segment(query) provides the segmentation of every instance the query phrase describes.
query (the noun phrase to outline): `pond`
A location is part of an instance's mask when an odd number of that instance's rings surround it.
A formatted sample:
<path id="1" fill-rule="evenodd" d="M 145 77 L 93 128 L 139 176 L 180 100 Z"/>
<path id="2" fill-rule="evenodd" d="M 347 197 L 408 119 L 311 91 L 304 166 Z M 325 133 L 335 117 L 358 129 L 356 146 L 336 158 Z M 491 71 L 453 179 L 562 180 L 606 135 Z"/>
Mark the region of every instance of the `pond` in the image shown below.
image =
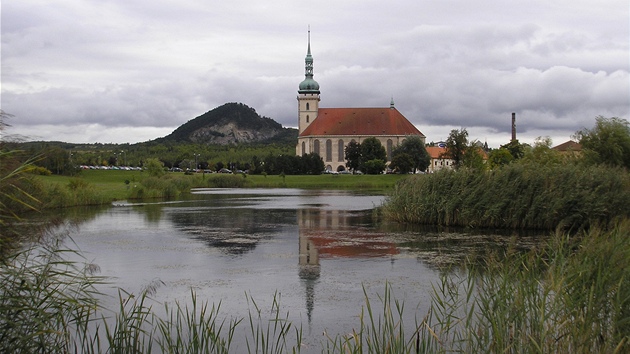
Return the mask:
<path id="1" fill-rule="evenodd" d="M 440 230 L 406 226 L 383 221 L 375 210 L 386 200 L 383 195 L 340 191 L 322 191 L 291 189 L 195 189 L 191 198 L 177 201 L 140 203 L 121 201 L 81 222 L 69 232 L 69 237 L 87 259 L 100 267 L 100 275 L 110 278 L 110 284 L 100 290 L 110 295 L 105 302 L 116 308 L 118 287 L 135 294 L 151 288 L 151 298 L 159 303 L 190 302 L 192 288 L 200 301 L 220 305 L 220 315 L 229 318 L 245 318 L 252 309 L 251 298 L 261 309 L 270 309 L 275 297 L 292 322 L 303 329 L 305 350 L 318 352 L 327 335 L 347 334 L 358 328 L 366 294 L 375 308 L 379 307 L 379 299 L 388 283 L 394 297 L 405 304 L 405 321 L 413 326 L 415 320 L 421 321 L 427 312 L 433 285 L 439 282 L 441 273 L 451 271 L 467 258 L 480 256 L 516 240 L 519 247 L 529 248 L 539 238 L 486 232 L 479 234 L 457 230 Z"/>

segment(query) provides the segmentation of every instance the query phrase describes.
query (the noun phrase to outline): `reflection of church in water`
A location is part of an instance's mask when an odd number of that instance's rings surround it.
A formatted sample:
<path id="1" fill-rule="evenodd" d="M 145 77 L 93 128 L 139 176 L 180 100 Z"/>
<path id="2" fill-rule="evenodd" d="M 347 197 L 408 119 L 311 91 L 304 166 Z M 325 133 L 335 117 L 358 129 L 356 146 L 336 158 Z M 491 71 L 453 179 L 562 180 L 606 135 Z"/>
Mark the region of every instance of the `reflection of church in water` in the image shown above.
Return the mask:
<path id="1" fill-rule="evenodd" d="M 357 225 L 362 224 L 359 219 L 363 217 L 372 217 L 369 215 L 365 216 L 361 214 L 340 210 L 324 210 L 316 208 L 312 209 L 301 209 L 297 211 L 299 234 L 299 275 L 305 286 L 307 316 L 310 324 L 315 302 L 315 286 L 319 280 L 321 272 L 320 259 L 333 258 L 337 257 L 350 258 L 391 257 L 399 253 L 395 244 L 385 240 L 374 239 L 374 234 L 371 230 L 369 235 L 363 232 Z M 370 242 L 365 241 L 366 236 L 370 236 Z"/>

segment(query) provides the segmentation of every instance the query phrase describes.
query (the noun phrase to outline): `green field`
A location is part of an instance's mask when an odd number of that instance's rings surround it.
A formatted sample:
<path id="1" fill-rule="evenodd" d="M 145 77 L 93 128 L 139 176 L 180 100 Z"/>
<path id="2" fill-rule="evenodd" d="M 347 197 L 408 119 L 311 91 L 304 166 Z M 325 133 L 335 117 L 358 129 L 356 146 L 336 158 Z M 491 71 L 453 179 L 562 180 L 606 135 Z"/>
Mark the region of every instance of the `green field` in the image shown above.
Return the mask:
<path id="1" fill-rule="evenodd" d="M 368 190 L 384 193 L 393 188 L 397 181 L 407 177 L 407 175 L 327 175 L 288 175 L 284 176 L 274 175 L 251 175 L 241 176 L 244 180 L 244 187 L 251 188 L 293 188 L 316 189 Z M 55 175 L 36 177 L 47 184 L 55 184 L 66 185 L 76 178 L 84 180 L 94 187 L 99 192 L 113 200 L 125 199 L 129 196 L 127 190 L 147 177 L 146 172 L 140 171 L 108 170 L 83 170 L 78 177 L 59 176 Z M 202 174 L 186 175 L 182 173 L 177 172 L 167 174 L 173 177 L 191 179 L 193 187 L 210 187 L 209 180 L 226 176 L 221 174 Z"/>

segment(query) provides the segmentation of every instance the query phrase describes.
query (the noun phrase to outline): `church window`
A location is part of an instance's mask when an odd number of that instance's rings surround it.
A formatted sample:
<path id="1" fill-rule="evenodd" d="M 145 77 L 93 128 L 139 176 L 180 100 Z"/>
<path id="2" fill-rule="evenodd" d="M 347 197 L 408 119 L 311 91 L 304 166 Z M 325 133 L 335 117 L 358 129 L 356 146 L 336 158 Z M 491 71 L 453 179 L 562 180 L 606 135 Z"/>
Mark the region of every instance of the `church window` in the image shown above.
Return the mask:
<path id="1" fill-rule="evenodd" d="M 309 115 L 307 115 L 306 118 L 306 123 L 310 122 L 309 121 Z"/>
<path id="2" fill-rule="evenodd" d="M 320 156 L 321 156 L 320 151 L 320 144 L 319 140 L 315 140 L 314 143 L 314 153 Z"/>
<path id="3" fill-rule="evenodd" d="M 332 140 L 328 139 L 326 142 L 326 161 L 332 161 Z"/>
<path id="4" fill-rule="evenodd" d="M 392 160 L 393 140 L 389 139 L 387 141 L 387 160 L 390 161 Z"/>
<path id="5" fill-rule="evenodd" d="M 306 104 L 306 110 L 310 110 L 310 106 L 308 102 Z"/>
<path id="6" fill-rule="evenodd" d="M 302 142 L 302 155 L 305 155 L 306 153 L 306 149 L 305 142 Z"/>
<path id="7" fill-rule="evenodd" d="M 343 140 L 340 139 L 338 142 L 338 162 L 343 162 L 345 157 L 344 150 L 344 144 Z"/>

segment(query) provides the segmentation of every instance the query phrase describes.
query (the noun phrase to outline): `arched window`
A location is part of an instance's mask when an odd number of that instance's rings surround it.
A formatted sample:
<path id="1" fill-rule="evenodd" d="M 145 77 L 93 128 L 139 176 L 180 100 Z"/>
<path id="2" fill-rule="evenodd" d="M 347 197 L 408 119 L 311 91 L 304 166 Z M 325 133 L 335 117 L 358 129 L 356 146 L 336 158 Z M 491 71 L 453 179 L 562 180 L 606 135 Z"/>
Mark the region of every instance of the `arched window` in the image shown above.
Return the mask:
<path id="1" fill-rule="evenodd" d="M 326 161 L 330 162 L 331 160 L 332 162 L 332 140 L 328 139 L 326 142 Z"/>
<path id="2" fill-rule="evenodd" d="M 393 140 L 389 139 L 387 141 L 387 160 L 390 161 L 392 160 Z"/>
<path id="3" fill-rule="evenodd" d="M 306 118 L 306 123 L 310 122 L 309 121 L 309 115 L 307 115 Z"/>
<path id="4" fill-rule="evenodd" d="M 338 162 L 343 162 L 345 159 L 344 147 L 344 143 L 343 140 L 340 139 L 338 142 Z"/>
<path id="5" fill-rule="evenodd" d="M 320 151 L 320 144 L 319 140 L 315 140 L 314 143 L 314 153 L 320 156 L 321 156 Z"/>
<path id="6" fill-rule="evenodd" d="M 301 146 L 302 148 L 301 147 L 302 153 L 302 155 L 305 155 L 306 153 L 306 149 L 305 142 L 302 142 Z"/>
<path id="7" fill-rule="evenodd" d="M 310 110 L 310 106 L 308 102 L 306 104 L 306 109 L 307 111 Z"/>

